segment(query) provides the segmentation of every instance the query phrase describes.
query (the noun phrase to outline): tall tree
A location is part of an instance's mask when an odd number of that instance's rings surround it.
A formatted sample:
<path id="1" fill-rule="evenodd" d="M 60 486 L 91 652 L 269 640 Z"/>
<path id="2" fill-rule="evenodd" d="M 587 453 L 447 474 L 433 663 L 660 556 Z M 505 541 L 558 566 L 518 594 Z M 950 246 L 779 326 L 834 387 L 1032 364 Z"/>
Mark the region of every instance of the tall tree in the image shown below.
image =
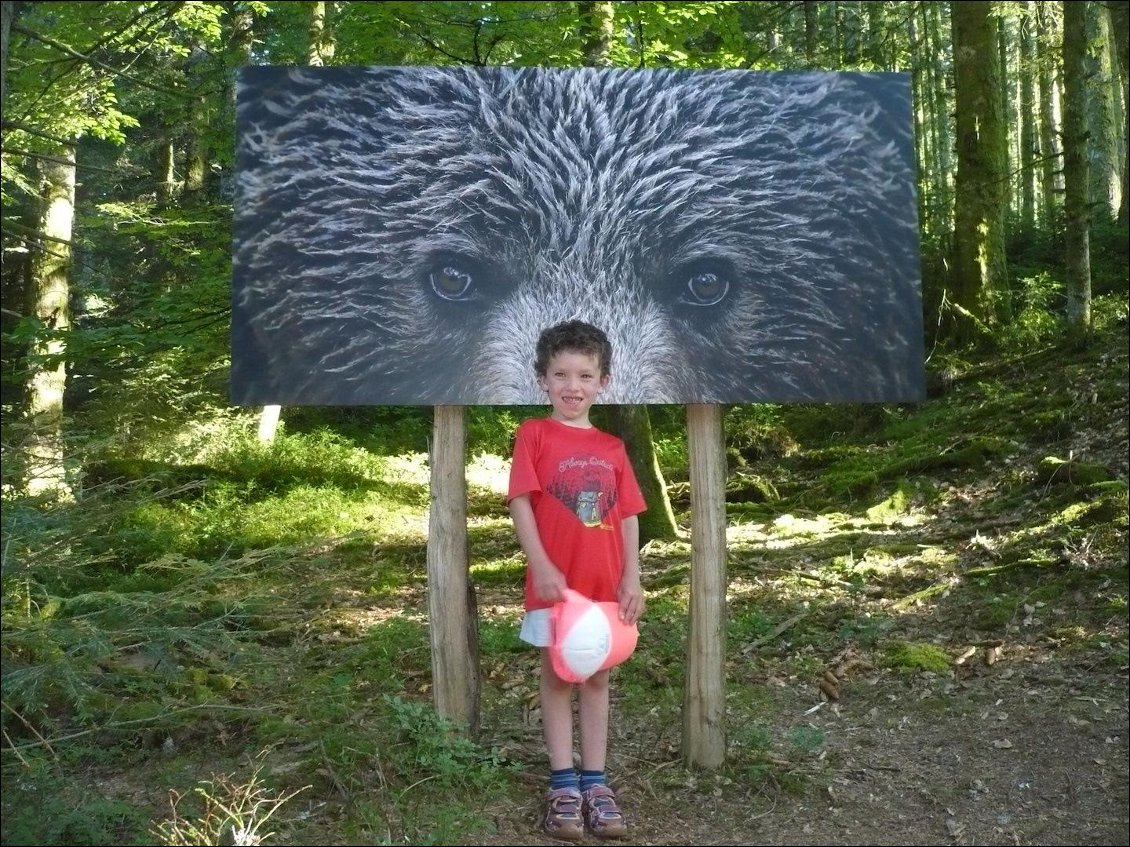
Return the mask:
<path id="1" fill-rule="evenodd" d="M 1086 56 L 1088 88 L 1089 170 L 1089 194 L 1095 209 L 1102 209 L 1107 217 L 1115 218 L 1121 206 L 1122 178 L 1119 172 L 1123 156 L 1120 151 L 1126 141 L 1125 112 L 1117 67 L 1113 52 L 1111 18 L 1107 2 L 1086 2 L 1087 48 Z"/>
<path id="2" fill-rule="evenodd" d="M 71 489 L 66 477 L 64 462 L 64 396 L 66 380 L 66 338 L 71 325 L 70 302 L 70 279 L 75 198 L 75 154 L 73 146 L 63 146 L 54 155 L 46 154 L 39 158 L 40 183 L 39 187 L 40 207 L 37 229 L 38 237 L 31 264 L 30 292 L 32 300 L 29 311 L 42 327 L 31 346 L 27 387 L 26 414 L 30 426 L 27 456 L 27 489 L 29 494 L 71 498 Z"/>
<path id="3" fill-rule="evenodd" d="M 805 62 L 808 68 L 818 68 L 818 48 L 819 40 L 818 17 L 818 3 L 813 0 L 807 0 L 803 3 L 804 19 L 804 40 Z"/>
<path id="4" fill-rule="evenodd" d="M 1018 21 L 1019 59 L 1018 73 L 1020 94 L 1018 102 L 1020 175 L 1019 183 L 1020 195 L 1020 221 L 1025 228 L 1033 228 L 1036 221 L 1036 120 L 1035 97 L 1035 54 L 1033 38 L 1034 23 L 1029 14 L 1023 14 Z"/>
<path id="5" fill-rule="evenodd" d="M 335 3 L 322 0 L 316 0 L 310 4 L 309 41 L 307 60 L 308 65 L 321 67 L 332 63 L 336 47 L 332 24 L 332 19 Z"/>
<path id="6" fill-rule="evenodd" d="M 1058 107 L 1061 100 L 1059 93 L 1057 56 L 1063 52 L 1057 47 L 1061 42 L 1058 32 L 1054 4 L 1029 0 L 1028 5 L 1029 16 L 1035 18 L 1036 32 L 1036 73 L 1039 92 L 1039 129 L 1040 175 L 1042 217 L 1045 227 L 1051 227 L 1062 205 L 1063 197 L 1062 150 Z"/>
<path id="7" fill-rule="evenodd" d="M 1126 110 L 1130 108 L 1130 0 L 1112 0 L 1107 4 L 1110 12 L 1117 67 L 1116 81 L 1121 91 L 1123 141 L 1121 151 L 1121 173 L 1122 179 L 1121 202 L 1117 215 L 1117 221 L 1122 227 L 1126 226 L 1128 218 L 1128 205 L 1130 193 L 1128 151 L 1130 147 L 1130 140 L 1125 136 L 1126 124 Z"/>
<path id="8" fill-rule="evenodd" d="M 7 72 L 9 39 L 11 27 L 17 11 L 18 3 L 5 1 L 0 6 L 0 105 L 6 100 L 7 90 Z"/>
<path id="9" fill-rule="evenodd" d="M 965 0 L 950 3 L 954 57 L 957 164 L 955 207 L 954 257 L 951 276 L 952 313 L 945 316 L 948 333 L 957 341 L 970 341 L 979 335 L 988 336 L 1009 311 L 1005 246 L 1005 222 L 1008 203 L 1007 129 L 1002 104 L 996 23 L 988 0 Z"/>
<path id="10" fill-rule="evenodd" d="M 943 248 L 952 229 L 953 209 L 953 131 L 951 115 L 952 82 L 947 63 L 948 50 L 943 31 L 944 25 L 943 15 L 938 4 L 919 4 L 919 11 L 922 21 L 921 61 L 926 67 L 925 82 L 928 87 L 924 101 L 928 132 L 923 134 L 930 147 L 929 167 L 922 173 L 921 180 L 930 199 L 929 210 L 925 232 L 937 240 Z"/>
<path id="11" fill-rule="evenodd" d="M 1064 174 L 1065 184 L 1067 321 L 1069 338 L 1078 345 L 1086 344 L 1091 331 L 1091 287 L 1089 243 L 1090 223 L 1087 108 L 1087 12 L 1084 1 L 1064 3 L 1063 34 L 1064 101 Z"/>

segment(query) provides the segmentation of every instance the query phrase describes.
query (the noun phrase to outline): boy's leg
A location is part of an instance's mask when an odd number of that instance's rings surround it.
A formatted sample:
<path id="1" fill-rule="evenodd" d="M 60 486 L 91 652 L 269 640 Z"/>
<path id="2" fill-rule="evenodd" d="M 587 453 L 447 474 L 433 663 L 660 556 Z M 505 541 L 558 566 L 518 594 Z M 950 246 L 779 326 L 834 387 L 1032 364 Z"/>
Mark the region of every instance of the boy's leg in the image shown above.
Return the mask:
<path id="1" fill-rule="evenodd" d="M 580 688 L 580 716 L 583 781 L 588 782 L 587 776 L 597 780 L 597 775 L 603 776 L 606 761 L 610 704 L 609 678 L 611 674 L 606 670 L 593 675 Z M 604 838 L 619 838 L 627 835 L 627 826 L 623 815 L 618 807 L 614 793 L 601 778 L 583 792 L 585 823 L 594 835 Z"/>
<path id="2" fill-rule="evenodd" d="M 609 670 L 604 670 L 595 674 L 580 686 L 579 696 L 580 740 L 582 769 L 590 771 L 604 771 L 607 749 L 609 715 L 610 709 Z"/>
<path id="3" fill-rule="evenodd" d="M 573 771 L 572 684 L 561 680 L 553 671 L 547 650 L 543 650 L 540 686 L 541 717 L 551 772 Z M 582 797 L 575 783 L 568 787 L 550 788 L 542 830 L 552 837 L 569 841 L 580 841 L 583 837 Z"/>
<path id="4" fill-rule="evenodd" d="M 553 670 L 547 649 L 543 649 L 540 688 L 541 718 L 551 771 L 573 767 L 573 737 L 572 684 L 561 680 Z"/>

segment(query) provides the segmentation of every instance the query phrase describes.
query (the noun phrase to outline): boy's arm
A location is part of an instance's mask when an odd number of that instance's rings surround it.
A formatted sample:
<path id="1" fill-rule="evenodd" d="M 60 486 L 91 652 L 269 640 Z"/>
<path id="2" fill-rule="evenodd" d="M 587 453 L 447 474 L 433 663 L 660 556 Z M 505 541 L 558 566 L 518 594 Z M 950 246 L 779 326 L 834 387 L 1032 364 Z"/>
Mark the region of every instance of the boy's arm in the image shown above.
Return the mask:
<path id="1" fill-rule="evenodd" d="M 567 585 L 564 575 L 550 559 L 540 539 L 529 495 L 519 495 L 510 500 L 509 509 L 519 542 L 527 558 L 534 593 L 541 601 L 554 603 L 564 600 L 564 591 Z"/>
<path id="2" fill-rule="evenodd" d="M 625 623 L 635 623 L 643 614 L 645 602 L 640 580 L 639 553 L 639 534 L 638 517 L 634 515 L 621 521 L 621 531 L 623 546 L 623 573 L 618 592 L 620 618 Z"/>

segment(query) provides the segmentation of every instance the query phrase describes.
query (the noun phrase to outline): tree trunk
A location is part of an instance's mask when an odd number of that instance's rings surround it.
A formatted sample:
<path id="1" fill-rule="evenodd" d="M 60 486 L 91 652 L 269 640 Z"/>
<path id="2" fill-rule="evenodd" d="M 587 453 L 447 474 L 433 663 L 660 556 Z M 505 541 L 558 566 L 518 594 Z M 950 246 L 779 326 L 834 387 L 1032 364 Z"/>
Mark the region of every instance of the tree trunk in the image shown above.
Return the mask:
<path id="1" fill-rule="evenodd" d="M 886 24 L 886 12 L 887 4 L 882 2 L 869 2 L 864 5 L 867 23 L 866 53 L 873 70 L 890 70 L 897 71 L 897 51 L 890 50 L 891 59 L 889 61 L 886 45 L 888 40 L 893 41 L 893 31 L 889 31 Z M 913 18 L 912 12 L 906 17 Z"/>
<path id="2" fill-rule="evenodd" d="M 225 6 L 225 22 L 228 30 L 226 54 L 226 59 L 229 70 L 228 79 L 234 79 L 236 72 L 250 62 L 254 40 L 254 15 L 241 3 L 228 1 Z M 262 444 L 271 443 L 276 438 L 281 417 L 281 405 L 267 405 L 262 408 L 259 417 L 257 431 L 258 439 Z M 227 93 L 228 99 L 227 105 L 234 115 L 236 107 L 236 87 L 232 83 Z"/>
<path id="3" fill-rule="evenodd" d="M 1052 49 L 1059 41 L 1055 33 L 1055 27 L 1049 4 L 1028 0 L 1029 15 L 1035 15 L 1036 27 L 1036 43 L 1039 60 L 1037 66 L 1037 78 L 1039 86 L 1039 129 L 1041 164 L 1041 187 L 1043 222 L 1046 228 L 1053 227 L 1063 198 L 1062 173 L 1062 151 L 1060 140 L 1057 106 L 1060 100 L 1057 96 L 1056 73 L 1056 62 L 1049 57 L 1060 51 Z"/>
<path id="4" fill-rule="evenodd" d="M 1115 219 L 1121 205 L 1122 180 L 1119 172 L 1120 156 L 1119 147 L 1126 140 L 1121 99 L 1113 55 L 1110 14 L 1105 2 L 1085 2 L 1084 7 L 1087 25 L 1086 80 L 1089 139 L 1089 197 L 1095 211 L 1102 210 L 1106 218 Z"/>
<path id="5" fill-rule="evenodd" d="M 614 17 L 615 11 L 613 3 L 608 0 L 583 0 L 577 3 L 577 7 L 584 65 L 590 67 L 608 67 L 612 65 L 611 48 L 614 33 Z"/>
<path id="6" fill-rule="evenodd" d="M 66 334 L 70 327 L 70 293 L 71 239 L 74 219 L 75 181 L 74 147 L 64 149 L 56 159 L 40 159 L 40 193 L 42 205 L 38 225 L 38 249 L 31 262 L 31 313 L 43 324 L 30 348 L 26 414 L 30 429 L 27 457 L 27 490 L 30 495 L 45 495 L 68 499 L 73 495 L 66 479 L 64 463 L 63 421 L 66 368 L 64 360 Z"/>
<path id="7" fill-rule="evenodd" d="M 953 135 L 951 121 L 951 102 L 947 89 L 948 76 L 943 70 L 944 43 L 941 35 L 942 15 L 940 4 L 923 4 L 924 28 L 923 36 L 928 47 L 928 66 L 933 98 L 932 107 L 933 119 L 931 133 L 934 138 L 935 180 L 934 226 L 936 235 L 940 238 L 952 231 L 953 223 Z"/>
<path id="8" fill-rule="evenodd" d="M 158 205 L 162 207 L 168 206 L 172 201 L 176 192 L 175 159 L 175 151 L 173 142 L 171 138 L 171 129 L 166 125 L 161 130 L 156 142 L 154 157 L 154 178 L 156 183 Z"/>
<path id="9" fill-rule="evenodd" d="M 1120 125 L 1124 133 L 1120 166 L 1122 183 L 1120 204 L 1117 215 L 1119 226 L 1126 227 L 1128 218 L 1128 174 L 1130 174 L 1130 164 L 1127 153 L 1130 148 L 1130 140 L 1125 137 L 1127 126 L 1127 112 L 1130 108 L 1130 39 L 1130 2 L 1126 0 L 1113 0 L 1107 4 L 1110 10 L 1111 22 L 1117 67 L 1116 81 L 1120 91 L 1123 110 L 1123 117 Z"/>
<path id="10" fill-rule="evenodd" d="M 1018 21 L 1020 60 L 1018 69 L 1020 93 L 1019 104 L 1020 210 L 1020 219 L 1022 227 L 1030 229 L 1036 225 L 1035 198 L 1035 159 L 1037 151 L 1036 137 L 1034 65 L 1035 57 L 1032 35 L 1033 23 L 1027 14 Z"/>
<path id="11" fill-rule="evenodd" d="M 818 17 L 818 3 L 811 0 L 806 0 L 803 4 L 805 28 L 805 49 L 806 67 L 813 68 L 818 68 L 818 50 L 819 40 Z"/>
<path id="12" fill-rule="evenodd" d="M 203 204 L 205 200 L 206 178 L 209 167 L 205 145 L 206 130 L 209 122 L 207 98 L 196 97 L 191 100 L 193 107 L 193 114 L 189 124 L 189 135 L 185 145 L 185 172 L 182 197 L 187 204 Z"/>
<path id="13" fill-rule="evenodd" d="M 332 14 L 333 4 L 319 1 L 311 3 L 308 27 L 308 43 L 307 52 L 308 64 L 312 66 L 324 66 L 331 63 L 336 50 L 336 44 L 332 28 Z M 267 405 L 261 410 L 258 428 L 258 438 L 261 443 L 271 443 L 277 435 L 281 414 L 281 405 Z M 242 45 L 233 45 L 238 52 L 243 54 L 245 61 L 250 55 L 251 31 L 248 26 L 241 30 L 233 28 L 233 33 L 246 32 L 246 48 L 242 49 Z M 233 18 L 233 25 L 241 21 Z"/>
<path id="14" fill-rule="evenodd" d="M 281 413 L 281 405 L 266 405 L 261 411 L 259 418 L 257 434 L 259 442 L 266 444 L 273 442 L 277 434 Z"/>
<path id="15" fill-rule="evenodd" d="M 14 2 L 3 2 L 0 6 L 0 106 L 6 101 L 7 79 L 7 66 L 9 47 L 9 38 L 11 26 L 15 18 L 18 4 Z"/>
<path id="16" fill-rule="evenodd" d="M 838 69 L 843 67 L 844 57 L 844 40 L 845 18 L 844 3 L 839 0 L 834 0 L 829 5 L 830 12 L 831 38 L 832 53 L 830 65 L 825 65 L 831 69 Z"/>
<path id="17" fill-rule="evenodd" d="M 861 4 L 860 0 L 846 0 L 841 4 L 844 8 L 844 52 L 843 67 L 853 68 L 857 67 L 860 61 L 862 27 Z"/>
<path id="18" fill-rule="evenodd" d="M 309 66 L 321 67 L 331 63 L 336 47 L 331 25 L 331 16 L 333 4 L 319 1 L 310 3 L 308 24 L 307 59 Z M 258 438 L 261 443 L 270 443 L 276 438 L 281 417 L 281 405 L 267 405 L 261 410 L 258 428 Z"/>
<path id="19" fill-rule="evenodd" d="M 942 330 L 957 342 L 991 339 L 992 332 L 1009 314 L 1005 244 L 1005 216 L 1008 205 L 1007 134 L 1002 107 L 998 43 L 988 0 L 963 0 L 951 3 L 955 74 L 955 95 L 958 163 L 955 204 L 954 258 L 951 276 L 952 309 Z"/>
<path id="20" fill-rule="evenodd" d="M 675 517 L 660 466 L 655 452 L 649 412 L 646 406 L 633 405 L 607 406 L 612 430 L 624 440 L 628 455 L 649 509 L 639 516 L 640 546 L 654 539 L 671 540 L 677 537 Z"/>
<path id="21" fill-rule="evenodd" d="M 1081 1 L 1064 3 L 1063 63 L 1064 73 L 1064 161 L 1066 236 L 1067 331 L 1070 341 L 1078 346 L 1085 345 L 1089 339 L 1091 324 L 1091 287 L 1089 253 L 1088 154 L 1086 61 L 1087 45 L 1086 9 Z"/>
<path id="22" fill-rule="evenodd" d="M 308 64 L 312 66 L 325 66 L 331 64 L 335 53 L 335 43 L 331 19 L 333 4 L 318 0 L 311 3 L 309 25 L 308 56 Z"/>
<path id="23" fill-rule="evenodd" d="M 930 99 L 927 95 L 931 90 L 927 84 L 928 63 L 919 58 L 914 58 L 910 65 L 913 102 L 913 117 L 918 189 L 917 198 L 920 229 L 923 236 L 933 234 L 935 225 L 932 205 L 936 188 L 936 177 L 932 167 L 933 147 L 936 137 L 931 131 Z M 921 58 L 925 53 L 916 13 L 912 12 L 906 16 L 906 34 L 910 55 Z"/>

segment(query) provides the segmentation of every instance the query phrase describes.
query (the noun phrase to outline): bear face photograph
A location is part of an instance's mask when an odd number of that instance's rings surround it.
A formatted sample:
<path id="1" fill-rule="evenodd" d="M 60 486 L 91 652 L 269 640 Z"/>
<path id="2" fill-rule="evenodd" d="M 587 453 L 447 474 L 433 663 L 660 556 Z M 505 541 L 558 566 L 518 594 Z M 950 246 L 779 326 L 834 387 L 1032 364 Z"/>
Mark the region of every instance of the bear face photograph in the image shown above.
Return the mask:
<path id="1" fill-rule="evenodd" d="M 602 403 L 915 402 L 924 398 L 922 310 L 910 81 L 899 73 L 503 68 L 247 67 L 238 77 L 231 398 L 236 405 L 452 405 L 544 403 L 533 369 L 535 343 L 541 330 L 564 320 L 581 319 L 604 329 L 613 345 L 612 379 Z"/>

